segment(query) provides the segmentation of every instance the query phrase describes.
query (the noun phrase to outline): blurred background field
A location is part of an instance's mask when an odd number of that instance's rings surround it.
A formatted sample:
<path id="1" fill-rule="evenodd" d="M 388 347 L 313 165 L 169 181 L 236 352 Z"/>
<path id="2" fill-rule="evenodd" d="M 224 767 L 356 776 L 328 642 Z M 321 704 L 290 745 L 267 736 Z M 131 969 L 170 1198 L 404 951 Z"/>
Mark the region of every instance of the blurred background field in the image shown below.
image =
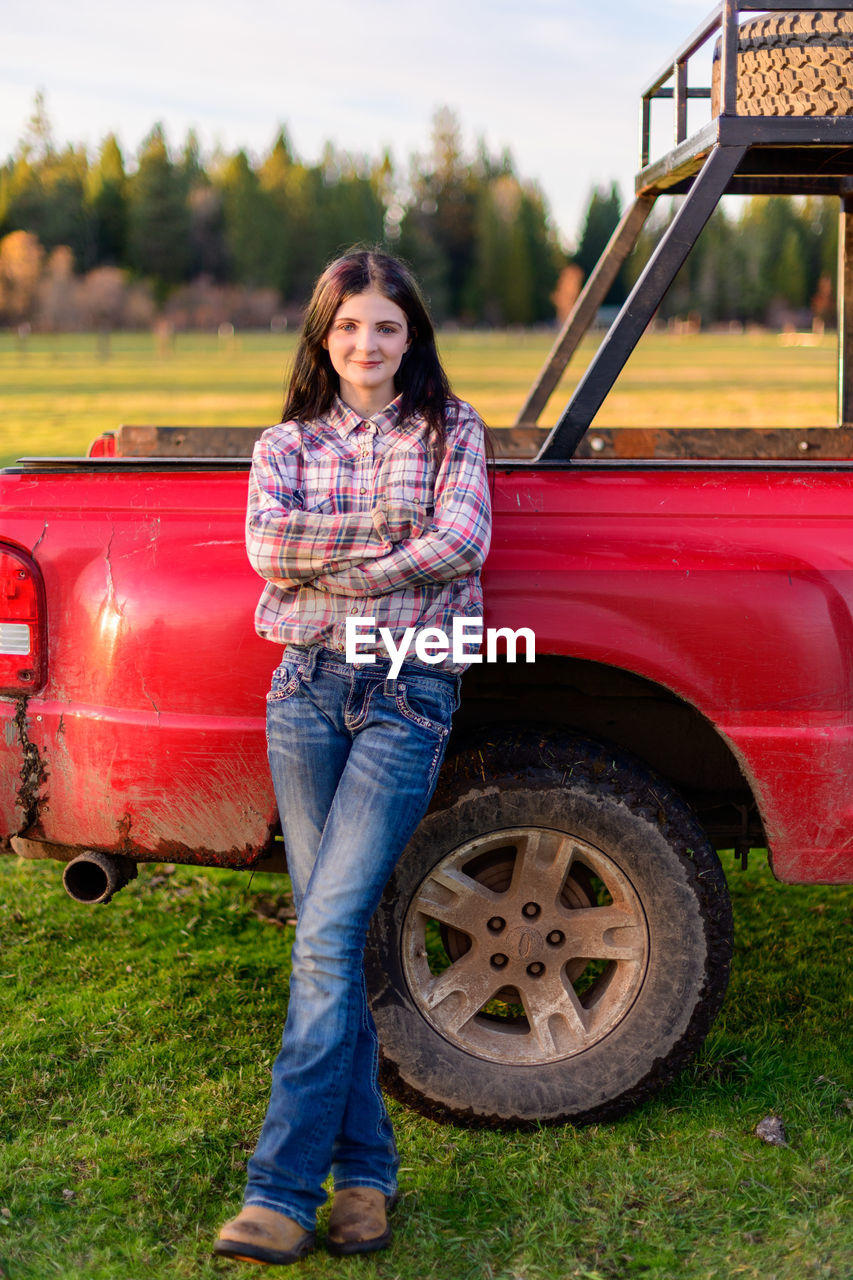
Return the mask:
<path id="1" fill-rule="evenodd" d="M 0 463 L 7 465 L 19 456 L 84 455 L 94 436 L 123 424 L 261 426 L 279 421 L 285 372 L 296 335 L 247 332 L 228 336 L 180 333 L 169 338 L 150 334 L 75 334 L 18 336 L 0 332 Z M 599 427 L 638 426 L 832 426 L 836 420 L 836 343 L 834 335 L 747 333 L 649 333 L 641 342 L 595 421 Z M 456 392 L 474 404 L 493 428 L 510 427 L 554 339 L 551 331 L 446 332 L 440 335 L 441 350 Z M 552 425 L 596 348 L 600 334 L 587 337 L 540 422 Z"/>

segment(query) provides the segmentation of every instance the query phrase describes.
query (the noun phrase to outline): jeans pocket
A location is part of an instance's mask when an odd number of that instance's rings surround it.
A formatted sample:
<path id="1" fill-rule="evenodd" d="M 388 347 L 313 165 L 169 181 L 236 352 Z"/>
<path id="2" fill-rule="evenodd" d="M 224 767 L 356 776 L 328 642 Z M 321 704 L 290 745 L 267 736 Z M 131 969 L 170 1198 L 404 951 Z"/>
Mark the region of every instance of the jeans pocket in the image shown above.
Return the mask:
<path id="1" fill-rule="evenodd" d="M 398 680 L 396 684 L 396 705 L 401 715 L 407 720 L 444 737 L 450 732 L 452 715 L 458 703 L 456 690 L 453 685 L 443 681 L 404 681 Z"/>
<path id="2" fill-rule="evenodd" d="M 284 660 L 274 672 L 272 678 L 271 687 L 267 695 L 267 702 L 279 702 L 285 700 L 293 695 L 302 683 L 304 671 L 303 667 L 292 661 Z"/>

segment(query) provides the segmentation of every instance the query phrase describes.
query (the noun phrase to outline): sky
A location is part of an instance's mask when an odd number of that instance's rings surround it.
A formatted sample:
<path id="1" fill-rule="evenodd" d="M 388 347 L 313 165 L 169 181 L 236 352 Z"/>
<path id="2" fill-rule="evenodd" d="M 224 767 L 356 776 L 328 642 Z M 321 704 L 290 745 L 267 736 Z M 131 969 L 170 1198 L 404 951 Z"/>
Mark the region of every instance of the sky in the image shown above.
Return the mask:
<path id="1" fill-rule="evenodd" d="M 403 172 L 411 156 L 428 151 L 432 115 L 444 105 L 456 111 L 468 149 L 482 137 L 493 154 L 509 148 L 518 174 L 542 187 L 558 231 L 568 248 L 574 243 L 592 187 L 618 181 L 624 198 L 631 197 L 637 161 L 639 104 L 642 89 L 710 11 L 710 0 L 624 0 L 597 4 L 592 0 L 243 0 L 151 0 L 132 5 L 117 0 L 4 0 L 0 54 L 0 161 L 13 154 L 41 89 L 57 143 L 84 143 L 93 153 L 107 133 L 116 132 L 128 163 L 155 122 L 162 122 L 171 145 L 178 151 L 189 129 L 197 131 L 204 154 L 219 146 L 263 156 L 283 124 L 300 159 L 314 163 L 328 140 L 344 151 L 378 158 L 387 147 Z M 662 151 L 671 128 L 671 104 L 657 103 L 653 115 Z M 703 103 L 691 104 L 690 128 L 702 123 Z M 691 84 L 707 84 L 707 70 L 699 66 Z"/>

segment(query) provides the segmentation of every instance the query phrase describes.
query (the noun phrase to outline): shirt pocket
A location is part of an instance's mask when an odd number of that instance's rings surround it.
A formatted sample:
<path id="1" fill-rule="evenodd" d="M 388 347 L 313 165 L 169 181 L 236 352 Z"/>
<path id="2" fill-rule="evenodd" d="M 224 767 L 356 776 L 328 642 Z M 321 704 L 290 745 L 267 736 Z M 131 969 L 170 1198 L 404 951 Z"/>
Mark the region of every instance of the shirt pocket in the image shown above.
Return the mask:
<path id="1" fill-rule="evenodd" d="M 428 518 L 433 517 L 435 506 L 434 487 L 436 470 L 434 456 L 415 451 L 391 456 L 380 476 L 380 489 L 384 496 L 391 501 L 405 502 L 421 509 Z"/>
<path id="2" fill-rule="evenodd" d="M 302 476 L 303 508 L 306 512 L 321 515 L 338 514 L 348 509 L 346 495 L 352 486 L 351 474 L 344 460 L 330 451 L 305 459 Z"/>

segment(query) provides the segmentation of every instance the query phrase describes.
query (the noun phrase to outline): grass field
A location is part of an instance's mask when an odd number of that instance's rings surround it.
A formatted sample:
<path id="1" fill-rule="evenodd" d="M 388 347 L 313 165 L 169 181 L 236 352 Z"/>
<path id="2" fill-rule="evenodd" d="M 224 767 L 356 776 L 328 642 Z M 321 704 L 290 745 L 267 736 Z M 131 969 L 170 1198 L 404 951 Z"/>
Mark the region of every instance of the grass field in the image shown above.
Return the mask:
<path id="1" fill-rule="evenodd" d="M 251 333 L 225 342 L 209 335 L 178 335 L 169 351 L 160 349 L 152 335 L 113 335 L 108 359 L 100 358 L 94 335 L 33 336 L 21 350 L 16 337 L 0 333 L 0 465 L 23 455 L 82 454 L 96 435 L 123 423 L 158 425 L 266 425 L 279 420 L 284 371 L 295 338 Z M 651 333 L 643 339 L 596 420 L 598 426 L 829 426 L 835 423 L 836 346 L 831 334 L 813 346 L 786 346 L 778 335 L 763 333 L 681 336 Z M 441 348 L 456 391 L 475 405 L 492 427 L 510 426 L 550 346 L 553 335 L 541 333 L 442 334 Z M 583 345 L 541 421 L 553 423 L 599 340 L 590 336 Z"/>
<path id="2" fill-rule="evenodd" d="M 394 1280 L 619 1280 L 630 1276 L 664 1280 L 850 1280 L 853 1245 L 851 1211 L 850 967 L 843 937 L 849 934 L 853 889 L 781 886 L 757 860 L 747 873 L 731 871 L 737 938 L 732 981 L 724 1008 L 699 1060 L 659 1096 L 625 1119 L 581 1129 L 564 1126 L 522 1135 L 439 1127 L 391 1103 L 404 1165 L 393 1249 L 371 1260 L 333 1261 L 321 1252 L 293 1268 L 293 1277 Z M 57 865 L 1 859 L 0 926 L 2 937 L 0 1084 L 0 1273 L 4 1280 L 171 1280 L 247 1274 L 243 1265 L 214 1262 L 207 1255 L 219 1225 L 239 1207 L 246 1162 L 261 1122 L 286 999 L 291 931 L 256 918 L 257 894 L 281 892 L 277 878 L 179 868 L 171 876 L 149 867 L 106 908 L 83 908 L 64 897 Z M 789 1146 L 766 1146 L 752 1130 L 768 1114 L 782 1117 Z"/>
<path id="3" fill-rule="evenodd" d="M 375 1259 L 332 1261 L 321 1252 L 292 1269 L 294 1278 L 355 1280 L 624 1280 L 849 1280 L 853 1273 L 850 929 L 853 889 L 781 886 L 756 857 L 747 873 L 731 870 L 737 941 L 732 981 L 723 1010 L 698 1061 L 656 1099 L 622 1120 L 581 1129 L 565 1126 L 522 1135 L 439 1127 L 392 1103 L 404 1168 L 394 1247 Z M 149 867 L 106 908 L 86 909 L 64 896 L 57 865 L 0 857 L 0 1280 L 202 1280 L 248 1273 L 246 1268 L 209 1259 L 217 1227 L 239 1207 L 246 1161 L 260 1126 L 286 1002 L 291 931 L 257 918 L 258 895 L 283 891 L 274 877 Z M 31 338 L 22 353 L 12 337 L 0 334 L 0 458 L 82 452 L 100 431 L 129 423 L 253 425 L 276 421 L 289 339 L 250 334 L 224 346 L 215 338 L 181 335 L 165 354 L 146 336 L 114 336 L 109 360 L 99 359 L 95 337 Z M 599 425 L 830 425 L 834 420 L 835 346 L 829 336 L 817 346 L 788 347 L 771 335 L 651 337 L 645 339 L 599 419 Z M 549 335 L 444 335 L 441 345 L 455 385 L 496 426 L 509 425 L 550 343 Z M 753 1129 L 768 1114 L 783 1118 L 788 1146 L 765 1146 Z M 587 343 L 546 416 L 551 421 L 594 347 Z"/>

